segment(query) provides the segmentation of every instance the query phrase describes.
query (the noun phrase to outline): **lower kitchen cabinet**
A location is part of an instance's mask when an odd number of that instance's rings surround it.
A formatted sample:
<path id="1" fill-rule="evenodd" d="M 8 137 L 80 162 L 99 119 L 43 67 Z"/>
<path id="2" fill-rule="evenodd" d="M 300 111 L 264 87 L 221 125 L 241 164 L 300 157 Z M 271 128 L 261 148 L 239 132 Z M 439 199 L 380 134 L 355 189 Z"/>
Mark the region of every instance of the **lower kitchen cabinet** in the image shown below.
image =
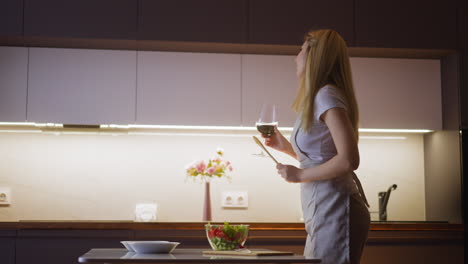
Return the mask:
<path id="1" fill-rule="evenodd" d="M 16 264 L 44 263 L 53 264 L 65 264 L 78 263 L 78 257 L 84 254 L 92 248 L 112 248 L 123 247 L 120 241 L 132 239 L 132 230 L 19 230 L 16 245 Z"/>
<path id="2" fill-rule="evenodd" d="M 0 263 L 5 264 L 14 264 L 15 262 L 15 249 L 16 235 L 17 231 L 15 230 L 0 230 Z"/>
<path id="3" fill-rule="evenodd" d="M 443 243 L 423 243 L 425 242 L 413 243 L 401 243 L 397 244 L 391 243 L 368 243 L 365 248 L 361 260 L 361 264 L 369 264 L 374 263 L 385 264 L 404 263 L 413 264 L 446 263 L 464 263 L 464 248 L 463 243 L 453 243 L 449 244 Z"/>
<path id="4" fill-rule="evenodd" d="M 28 264 L 33 263 L 62 264 L 78 263 L 78 258 L 92 248 L 124 248 L 119 241 L 128 240 L 167 240 L 181 243 L 178 248 L 209 248 L 205 230 L 202 223 L 99 223 L 95 225 L 91 223 L 28 223 L 29 228 L 22 229 L 0 228 L 0 264 Z M 383 264 L 406 263 L 416 264 L 449 263 L 463 263 L 464 255 L 464 225 L 420 223 L 404 223 L 390 222 L 388 223 L 372 223 L 370 229 L 368 240 L 360 263 L 366 264 L 375 263 Z M 301 223 L 277 224 L 269 223 L 249 223 L 251 227 L 245 247 L 250 248 L 262 248 L 276 250 L 290 251 L 302 255 L 307 235 Z M 54 229 L 54 225 L 61 225 L 60 229 Z M 76 229 L 85 225 L 87 229 Z M 35 225 L 34 229 L 30 228 Z"/>

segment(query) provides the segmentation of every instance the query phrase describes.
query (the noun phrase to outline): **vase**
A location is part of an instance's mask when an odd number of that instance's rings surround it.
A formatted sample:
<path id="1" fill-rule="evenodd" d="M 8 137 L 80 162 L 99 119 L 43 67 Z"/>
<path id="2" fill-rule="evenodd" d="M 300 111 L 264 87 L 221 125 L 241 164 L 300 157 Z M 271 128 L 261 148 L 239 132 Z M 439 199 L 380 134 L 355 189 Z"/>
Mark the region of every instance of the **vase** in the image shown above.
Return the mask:
<path id="1" fill-rule="evenodd" d="M 212 221 L 211 208 L 210 186 L 210 182 L 206 181 L 205 184 L 205 194 L 204 198 L 203 217 L 203 221 L 208 221 L 206 222 Z"/>

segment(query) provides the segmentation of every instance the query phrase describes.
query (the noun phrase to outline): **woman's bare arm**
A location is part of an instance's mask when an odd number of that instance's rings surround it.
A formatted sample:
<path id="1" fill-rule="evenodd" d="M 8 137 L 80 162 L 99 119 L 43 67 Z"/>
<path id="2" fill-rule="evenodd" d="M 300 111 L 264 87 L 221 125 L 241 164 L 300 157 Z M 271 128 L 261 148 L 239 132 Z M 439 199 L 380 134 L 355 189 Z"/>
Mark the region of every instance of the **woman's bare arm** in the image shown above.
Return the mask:
<path id="1" fill-rule="evenodd" d="M 289 182 L 306 182 L 324 180 L 330 179 L 344 175 L 357 169 L 360 161 L 358 147 L 352 126 L 346 111 L 341 108 L 332 108 L 324 113 L 321 117 L 328 127 L 332 136 L 335 145 L 337 150 L 337 155 L 326 162 L 318 166 L 301 170 L 294 166 L 280 164 L 277 166 L 279 174 Z"/>

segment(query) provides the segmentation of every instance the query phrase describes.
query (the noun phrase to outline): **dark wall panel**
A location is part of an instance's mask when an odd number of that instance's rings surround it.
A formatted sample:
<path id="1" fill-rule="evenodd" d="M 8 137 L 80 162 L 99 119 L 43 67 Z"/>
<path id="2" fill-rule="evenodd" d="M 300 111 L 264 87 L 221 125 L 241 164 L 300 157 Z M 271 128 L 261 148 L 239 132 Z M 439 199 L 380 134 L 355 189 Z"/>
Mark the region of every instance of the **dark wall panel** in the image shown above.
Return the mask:
<path id="1" fill-rule="evenodd" d="M 378 1 L 372 0 L 356 0 L 356 45 L 364 47 L 409 48 L 452 49 L 456 48 L 456 0 L 437 1 L 417 0 L 410 1 L 406 0 Z"/>
<path id="2" fill-rule="evenodd" d="M 172 0 L 139 0 L 139 15 L 138 38 L 144 40 L 163 40 L 217 42 L 242 43 L 246 42 L 247 28 L 247 0 Z"/>
<path id="3" fill-rule="evenodd" d="M 301 45 L 303 41 L 303 36 L 311 29 L 330 28 L 339 32 L 347 42 L 349 46 L 354 46 L 353 22 L 354 18 L 353 9 L 353 1 L 343 0 L 331 0 L 327 1 L 311 0 L 291 0 L 287 1 L 281 0 L 252 0 L 250 3 L 250 27 L 249 42 L 254 43 L 283 44 Z"/>
<path id="4" fill-rule="evenodd" d="M 0 36 L 19 36 L 23 35 L 23 0 L 2 0 L 0 3 Z"/>
<path id="5" fill-rule="evenodd" d="M 137 13 L 138 2 L 134 0 L 44 0 L 39 1 L 35 0 L 25 0 L 25 36 L 71 37 L 98 38 L 109 38 L 132 39 L 136 39 Z"/>

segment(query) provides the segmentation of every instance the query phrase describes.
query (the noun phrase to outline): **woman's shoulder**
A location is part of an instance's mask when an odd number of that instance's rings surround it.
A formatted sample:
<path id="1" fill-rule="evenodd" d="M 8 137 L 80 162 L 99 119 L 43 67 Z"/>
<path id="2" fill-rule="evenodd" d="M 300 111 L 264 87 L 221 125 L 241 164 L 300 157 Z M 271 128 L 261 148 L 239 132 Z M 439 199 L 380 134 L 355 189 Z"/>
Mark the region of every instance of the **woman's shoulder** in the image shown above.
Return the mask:
<path id="1" fill-rule="evenodd" d="M 330 84 L 327 84 L 325 85 L 320 88 L 319 87 L 318 93 L 340 93 L 340 89 L 334 85 Z"/>
<path id="2" fill-rule="evenodd" d="M 343 95 L 340 89 L 333 85 L 326 85 L 321 87 L 317 93 L 315 100 L 315 110 L 319 116 L 324 112 L 331 108 L 337 107 L 344 108 L 346 111 L 348 108 L 347 99 Z"/>
<path id="3" fill-rule="evenodd" d="M 344 99 L 344 97 L 341 90 L 337 87 L 331 84 L 327 84 L 319 89 L 316 96 L 317 98 L 318 99 L 326 97 L 333 97 L 337 98 Z"/>

